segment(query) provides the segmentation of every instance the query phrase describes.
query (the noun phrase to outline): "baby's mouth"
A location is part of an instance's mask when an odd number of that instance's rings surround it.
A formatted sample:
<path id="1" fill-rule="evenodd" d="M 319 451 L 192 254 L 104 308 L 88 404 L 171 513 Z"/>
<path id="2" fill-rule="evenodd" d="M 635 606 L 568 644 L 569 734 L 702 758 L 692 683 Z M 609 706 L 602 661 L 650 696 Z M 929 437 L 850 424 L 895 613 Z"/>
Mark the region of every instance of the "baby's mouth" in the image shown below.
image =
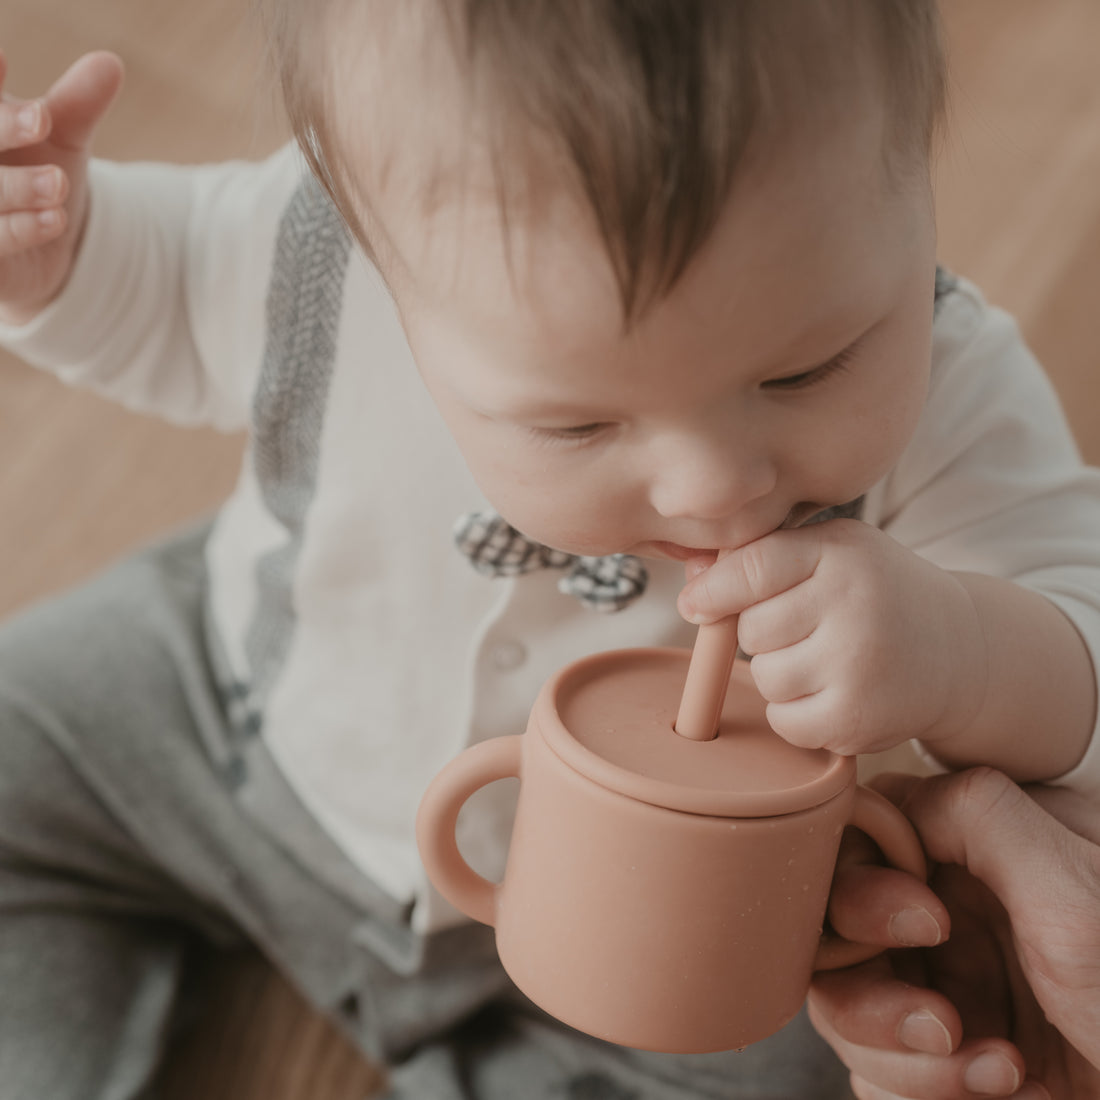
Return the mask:
<path id="1" fill-rule="evenodd" d="M 818 502 L 804 501 L 797 504 L 792 507 L 778 529 L 782 530 L 798 528 L 813 520 L 820 513 L 827 510 L 831 507 Z"/>
<path id="2" fill-rule="evenodd" d="M 824 505 L 814 502 L 801 502 L 791 509 L 779 529 L 793 529 L 837 518 L 858 518 L 862 510 L 864 497 L 862 495 L 847 502 L 833 505 Z"/>
<path id="3" fill-rule="evenodd" d="M 782 522 L 775 530 L 795 529 L 836 518 L 858 518 L 861 512 L 864 498 L 861 496 L 843 504 L 829 505 L 810 501 L 800 502 L 791 508 Z M 667 541 L 646 543 L 651 555 L 685 563 L 692 558 L 717 555 L 720 548 L 710 547 L 692 547 Z M 640 550 L 643 556 L 649 556 L 644 550 Z"/>
<path id="4" fill-rule="evenodd" d="M 647 551 L 655 556 L 679 562 L 685 562 L 694 557 L 717 554 L 715 550 L 702 548 L 694 548 L 666 541 L 648 543 L 643 552 Z"/>

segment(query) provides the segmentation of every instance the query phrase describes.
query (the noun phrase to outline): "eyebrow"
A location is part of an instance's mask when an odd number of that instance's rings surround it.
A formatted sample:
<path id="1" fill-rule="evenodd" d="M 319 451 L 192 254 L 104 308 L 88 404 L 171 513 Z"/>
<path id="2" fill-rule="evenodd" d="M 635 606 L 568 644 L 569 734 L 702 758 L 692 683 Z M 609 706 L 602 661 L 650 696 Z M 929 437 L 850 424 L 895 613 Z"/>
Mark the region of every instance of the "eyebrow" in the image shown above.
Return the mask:
<path id="1" fill-rule="evenodd" d="M 783 363 L 779 365 L 774 364 L 761 373 L 766 376 L 771 376 L 778 371 L 788 370 L 792 374 L 810 371 L 830 363 L 839 357 L 855 351 L 885 319 L 885 315 L 877 315 L 869 319 L 863 318 L 858 325 L 845 327 L 839 339 L 829 339 L 828 344 L 831 349 L 824 354 L 800 355 L 789 353 L 783 356 Z M 799 343 L 809 343 L 809 337 Z M 797 366 L 792 370 L 792 364 L 797 362 Z"/>
<path id="2" fill-rule="evenodd" d="M 513 402 L 506 401 L 490 410 L 479 406 L 477 410 L 480 414 L 490 419 L 505 419 L 521 421 L 550 421 L 559 420 L 570 423 L 579 422 L 594 422 L 610 418 L 610 412 L 605 415 L 590 405 L 558 400 L 519 399 Z"/>
<path id="3" fill-rule="evenodd" d="M 740 375 L 743 382 L 750 384 L 765 379 L 809 372 L 830 363 L 839 357 L 856 350 L 887 317 L 890 310 L 883 305 L 870 314 L 853 315 L 827 334 L 827 338 L 815 337 L 816 326 L 808 327 L 799 333 L 796 341 L 762 361 L 762 365 Z M 598 404 L 547 395 L 545 399 L 517 395 L 511 400 L 506 396 L 491 408 L 475 405 L 480 413 L 490 419 L 551 422 L 558 420 L 569 423 L 594 422 L 614 418 L 614 410 Z M 817 348 L 827 345 L 829 350 L 802 355 L 799 348 L 812 344 Z"/>

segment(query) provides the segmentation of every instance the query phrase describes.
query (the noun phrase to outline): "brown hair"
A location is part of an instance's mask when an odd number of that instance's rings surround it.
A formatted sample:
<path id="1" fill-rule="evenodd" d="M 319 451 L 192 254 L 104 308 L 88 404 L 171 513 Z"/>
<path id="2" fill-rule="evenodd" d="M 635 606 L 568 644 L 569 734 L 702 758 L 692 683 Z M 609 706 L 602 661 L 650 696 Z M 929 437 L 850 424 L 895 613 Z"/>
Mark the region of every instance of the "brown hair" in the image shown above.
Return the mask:
<path id="1" fill-rule="evenodd" d="M 551 148 L 573 173 L 611 261 L 627 319 L 672 287 L 713 227 L 749 144 L 820 108 L 844 109 L 837 88 L 882 89 L 892 136 L 885 157 L 895 164 L 924 166 L 944 101 L 945 75 L 935 0 L 422 0 L 417 13 L 437 18 L 480 106 L 491 99 L 498 144 L 493 151 L 498 183 L 522 164 L 530 174 L 531 158 L 507 156 L 519 134 L 529 153 L 536 143 Z M 338 91 L 320 50 L 337 0 L 260 0 L 291 125 L 307 159 L 364 246 L 371 247 L 349 200 L 355 189 L 335 141 L 328 103 Z M 412 10 L 416 0 L 339 0 L 344 9 L 361 15 L 370 8 Z M 871 65 L 878 85 L 854 82 Z M 497 187 L 505 222 L 507 185 Z"/>

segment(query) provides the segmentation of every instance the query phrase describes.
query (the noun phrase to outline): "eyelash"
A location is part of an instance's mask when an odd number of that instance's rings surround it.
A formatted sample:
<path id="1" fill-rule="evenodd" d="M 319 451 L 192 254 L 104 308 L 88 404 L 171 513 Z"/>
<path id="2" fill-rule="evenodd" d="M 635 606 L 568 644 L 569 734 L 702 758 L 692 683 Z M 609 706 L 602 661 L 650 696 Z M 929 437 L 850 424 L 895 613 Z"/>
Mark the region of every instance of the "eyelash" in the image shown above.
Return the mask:
<path id="1" fill-rule="evenodd" d="M 589 424 L 563 428 L 547 428 L 537 427 L 529 429 L 540 441 L 553 444 L 576 445 L 582 444 L 595 436 L 609 425 L 599 422 Z"/>
<path id="2" fill-rule="evenodd" d="M 830 377 L 847 369 L 855 356 L 858 345 L 853 344 L 842 351 L 831 360 L 808 371 L 795 375 L 769 380 L 762 383 L 763 388 L 768 389 L 794 391 L 808 388 L 825 381 Z"/>
<path id="3" fill-rule="evenodd" d="M 858 344 L 853 344 L 827 362 L 800 374 L 769 380 L 762 383 L 763 388 L 785 391 L 796 391 L 810 388 L 847 369 L 856 355 Z M 606 423 L 595 422 L 588 424 L 562 428 L 531 428 L 530 430 L 540 441 L 554 444 L 579 445 L 591 439 L 607 427 Z"/>

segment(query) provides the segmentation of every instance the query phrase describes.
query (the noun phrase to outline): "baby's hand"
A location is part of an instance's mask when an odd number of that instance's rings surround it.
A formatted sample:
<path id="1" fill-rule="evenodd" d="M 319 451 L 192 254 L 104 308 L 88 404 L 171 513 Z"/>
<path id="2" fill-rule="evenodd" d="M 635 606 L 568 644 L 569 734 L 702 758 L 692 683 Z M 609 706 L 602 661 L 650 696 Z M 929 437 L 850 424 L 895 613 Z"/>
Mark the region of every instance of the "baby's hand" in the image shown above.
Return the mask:
<path id="1" fill-rule="evenodd" d="M 679 598 L 679 610 L 690 622 L 710 622 L 739 613 L 738 637 L 741 648 L 751 656 L 751 674 L 767 703 L 767 718 L 773 729 L 793 744 L 851 754 L 884 750 L 915 736 L 936 740 L 966 728 L 980 708 L 984 690 L 984 639 L 976 611 L 965 588 L 949 573 L 924 560 L 877 529 L 854 520 L 835 520 L 798 529 L 776 531 L 727 555 L 705 568 L 689 562 L 690 579 Z"/>
<path id="2" fill-rule="evenodd" d="M 5 94 L 0 99 L 0 320 L 18 325 L 32 319 L 60 290 L 66 281 L 78 247 L 88 207 L 86 172 L 92 133 L 113 100 L 121 84 L 122 66 L 117 56 L 99 51 L 82 57 L 38 100 L 19 100 Z M 0 54 L 0 91 L 6 75 L 6 62 Z"/>

